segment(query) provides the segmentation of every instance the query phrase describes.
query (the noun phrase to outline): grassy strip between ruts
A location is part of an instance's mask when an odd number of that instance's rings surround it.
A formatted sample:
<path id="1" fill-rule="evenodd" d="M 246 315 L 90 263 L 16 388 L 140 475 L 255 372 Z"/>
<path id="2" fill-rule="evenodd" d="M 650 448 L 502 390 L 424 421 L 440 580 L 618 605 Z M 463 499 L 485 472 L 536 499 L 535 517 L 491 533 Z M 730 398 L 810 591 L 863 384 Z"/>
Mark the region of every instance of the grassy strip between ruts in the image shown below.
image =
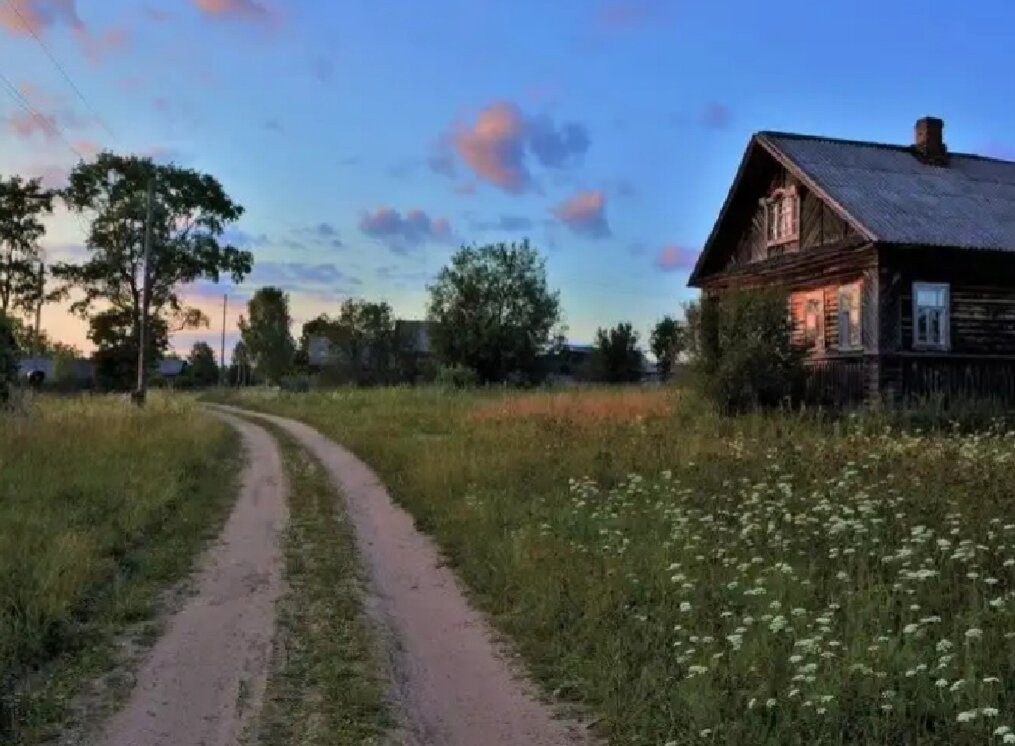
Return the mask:
<path id="1" fill-rule="evenodd" d="M 118 397 L 40 398 L 24 413 L 0 416 L 0 744 L 34 744 L 78 732 L 80 738 L 129 690 L 131 660 L 157 636 L 168 590 L 187 576 L 206 541 L 217 535 L 235 498 L 240 464 L 238 440 L 232 429 L 201 411 L 192 399 L 154 395 L 143 412 Z"/>
<path id="2" fill-rule="evenodd" d="M 563 393 L 350 389 L 302 394 L 252 391 L 239 395 L 241 404 L 306 421 L 355 451 L 376 468 L 395 496 L 438 541 L 479 604 L 515 643 L 546 688 L 582 702 L 600 715 L 599 730 L 616 746 L 839 746 L 1015 744 L 1015 430 L 996 427 L 979 434 L 902 430 L 875 414 L 824 423 L 812 417 L 773 413 L 721 419 L 683 390 L 594 389 Z"/>
<path id="3" fill-rule="evenodd" d="M 263 706 L 252 741 L 257 743 L 343 746 L 379 744 L 391 724 L 373 631 L 364 611 L 362 577 L 351 524 L 345 514 L 340 497 L 322 465 L 279 428 L 267 426 L 280 444 L 289 490 L 290 517 L 284 549 L 287 589 L 278 606 L 278 626 L 273 664 Z"/>

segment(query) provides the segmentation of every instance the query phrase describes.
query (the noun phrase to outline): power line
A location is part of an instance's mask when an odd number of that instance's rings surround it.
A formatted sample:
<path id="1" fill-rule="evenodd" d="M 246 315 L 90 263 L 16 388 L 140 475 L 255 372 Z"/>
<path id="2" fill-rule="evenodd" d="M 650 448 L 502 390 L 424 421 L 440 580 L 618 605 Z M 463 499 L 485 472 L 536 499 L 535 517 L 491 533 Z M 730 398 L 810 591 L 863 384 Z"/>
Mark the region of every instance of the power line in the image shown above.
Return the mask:
<path id="1" fill-rule="evenodd" d="M 31 26 L 17 6 L 15 0 L 7 0 L 8 4 L 17 16 L 25 29 L 37 42 L 68 84 L 92 114 L 95 120 L 111 137 L 116 137 L 97 111 L 90 103 L 63 66 L 53 54 L 42 39 Z"/>
<path id="2" fill-rule="evenodd" d="M 4 74 L 0 72 L 0 80 L 5 86 L 10 96 L 35 119 L 45 131 L 57 135 L 72 152 L 81 160 L 85 160 L 84 156 L 74 146 L 67 138 L 56 121 L 48 119 L 37 110 L 20 92 Z"/>

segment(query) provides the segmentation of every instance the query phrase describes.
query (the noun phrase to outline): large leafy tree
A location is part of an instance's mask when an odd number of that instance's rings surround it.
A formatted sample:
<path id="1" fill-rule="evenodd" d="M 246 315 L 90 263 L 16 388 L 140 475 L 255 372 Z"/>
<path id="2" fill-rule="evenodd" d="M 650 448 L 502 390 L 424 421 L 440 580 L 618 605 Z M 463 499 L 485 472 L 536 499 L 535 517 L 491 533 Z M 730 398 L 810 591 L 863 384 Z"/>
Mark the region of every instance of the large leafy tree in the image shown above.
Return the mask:
<path id="1" fill-rule="evenodd" d="M 302 350 L 309 351 L 310 337 L 321 336 L 328 340 L 337 357 L 336 364 L 346 374 L 348 379 L 359 384 L 374 384 L 388 382 L 394 374 L 396 345 L 393 313 L 389 304 L 358 299 L 347 299 L 343 303 L 337 316 L 332 318 L 324 314 L 304 324 L 301 337 Z"/>
<path id="2" fill-rule="evenodd" d="M 270 383 L 277 384 L 292 368 L 295 352 L 295 344 L 290 330 L 291 324 L 288 295 L 278 288 L 269 286 L 258 289 L 247 305 L 247 316 L 240 318 L 239 324 L 242 341 L 258 375 Z"/>
<path id="3" fill-rule="evenodd" d="M 95 347 L 93 358 L 97 383 L 103 390 L 129 391 L 137 381 L 138 343 L 136 321 L 130 310 L 113 307 L 93 314 L 90 319 L 88 337 Z M 156 361 L 167 348 L 169 343 L 169 328 L 164 318 L 153 316 L 150 320 L 147 333 L 145 358 L 149 368 L 154 367 Z"/>
<path id="4" fill-rule="evenodd" d="M 609 329 L 597 329 L 595 344 L 596 349 L 593 360 L 593 366 L 596 377 L 605 382 L 617 383 L 638 381 L 641 375 L 641 354 L 638 343 L 638 336 L 631 324 L 626 322 Z"/>
<path id="5" fill-rule="evenodd" d="M 112 343 L 111 334 L 115 332 L 124 357 L 137 359 L 140 323 L 146 300 L 143 290 L 147 281 L 154 355 L 145 357 L 152 362 L 166 350 L 169 332 L 208 324 L 208 319 L 199 310 L 184 306 L 180 293 L 185 286 L 203 278 L 217 283 L 221 274 L 228 274 L 238 283 L 251 271 L 253 255 L 220 241 L 225 228 L 240 217 L 244 210 L 229 197 L 215 177 L 190 169 L 154 163 L 150 158 L 102 153 L 92 162 L 77 164 L 62 195 L 69 209 L 92 218 L 86 245 L 90 255 L 83 263 L 55 265 L 53 274 L 64 281 L 64 290 L 77 289 L 81 294 L 70 309 L 86 318 L 98 306 L 104 312 L 91 318 L 91 336 Z M 143 256 L 149 183 L 153 189 L 151 250 L 145 279 Z"/>
<path id="6" fill-rule="evenodd" d="M 219 379 L 219 368 L 215 358 L 215 354 L 210 345 L 202 341 L 194 343 L 188 358 L 187 374 L 190 382 L 195 386 L 202 387 L 215 385 Z"/>
<path id="7" fill-rule="evenodd" d="M 685 345 L 684 339 L 685 335 L 683 325 L 671 316 L 666 315 L 653 327 L 650 337 L 650 347 L 658 362 L 658 369 L 663 380 L 668 379 L 676 362 Z"/>
<path id="8" fill-rule="evenodd" d="M 430 295 L 428 318 L 433 324 L 431 334 L 436 353 L 443 363 L 470 367 L 485 381 L 501 381 L 514 374 L 529 377 L 537 375 L 538 357 L 549 345 L 553 328 L 560 318 L 559 293 L 548 288 L 544 258 L 526 241 L 520 244 L 503 244 L 462 247 L 428 288 Z"/>
<path id="9" fill-rule="evenodd" d="M 0 314 L 9 315 L 14 312 L 31 310 L 41 299 L 42 289 L 39 282 L 39 267 L 41 260 L 39 241 L 46 232 L 41 219 L 52 211 L 54 193 L 43 188 L 40 179 L 25 179 L 15 176 L 6 179 L 0 176 Z"/>

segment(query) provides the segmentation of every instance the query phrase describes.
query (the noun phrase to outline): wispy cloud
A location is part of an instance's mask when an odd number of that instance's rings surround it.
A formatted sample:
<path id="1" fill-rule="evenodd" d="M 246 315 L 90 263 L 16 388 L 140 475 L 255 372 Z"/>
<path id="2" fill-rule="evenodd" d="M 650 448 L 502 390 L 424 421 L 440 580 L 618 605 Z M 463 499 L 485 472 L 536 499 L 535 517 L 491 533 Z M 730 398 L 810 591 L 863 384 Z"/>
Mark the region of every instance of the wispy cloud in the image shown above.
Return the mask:
<path id="1" fill-rule="evenodd" d="M 76 0 L 8 0 L 0 4 L 0 28 L 15 36 L 44 36 L 52 28 L 62 26 L 70 29 L 87 59 L 96 64 L 102 62 L 110 52 L 121 51 L 127 47 L 129 39 L 126 30 L 121 27 L 110 28 L 103 31 L 94 31 L 88 28 L 78 13 Z"/>
<path id="2" fill-rule="evenodd" d="M 223 19 L 233 19 L 248 20 L 258 22 L 271 22 L 274 17 L 265 5 L 255 0 L 191 0 L 196 8 L 203 13 L 211 17 Z"/>
<path id="3" fill-rule="evenodd" d="M 708 128 L 713 129 L 721 129 L 727 127 L 730 121 L 730 112 L 728 107 L 720 102 L 709 102 L 703 111 L 701 117 L 702 124 Z"/>
<path id="4" fill-rule="evenodd" d="M 433 219 L 423 211 L 418 209 L 409 209 L 404 215 L 396 209 L 384 206 L 363 214 L 359 222 L 359 228 L 364 234 L 383 241 L 394 251 L 403 251 L 409 247 L 432 241 L 445 241 L 451 239 L 451 226 L 446 218 Z"/>
<path id="5" fill-rule="evenodd" d="M 602 29 L 612 31 L 642 28 L 656 25 L 668 18 L 668 13 L 671 9 L 669 0 L 598 0 L 594 5 L 594 17 L 596 25 Z"/>
<path id="6" fill-rule="evenodd" d="M 577 234 L 593 238 L 604 238 L 612 235 L 606 215 L 606 206 L 607 200 L 604 191 L 587 191 L 578 192 L 553 209 L 553 214 L 564 224 Z"/>
<path id="7" fill-rule="evenodd" d="M 698 251 L 674 244 L 670 244 L 661 249 L 655 259 L 656 268 L 665 272 L 687 271 L 693 268 L 698 256 Z"/>
<path id="8" fill-rule="evenodd" d="M 487 231 L 518 232 L 531 230 L 533 226 L 533 221 L 527 217 L 523 216 L 508 214 L 504 214 L 499 216 L 496 220 L 480 221 L 472 222 L 471 227 L 476 230 Z"/>
<path id="9" fill-rule="evenodd" d="M 547 116 L 527 117 L 515 103 L 500 100 L 481 110 L 471 125 L 460 126 L 451 139 L 456 152 L 478 177 L 510 193 L 522 193 L 534 185 L 529 163 L 530 156 L 545 168 L 559 169 L 575 165 L 581 161 L 590 145 L 590 138 L 584 126 L 574 122 L 557 125 Z"/>

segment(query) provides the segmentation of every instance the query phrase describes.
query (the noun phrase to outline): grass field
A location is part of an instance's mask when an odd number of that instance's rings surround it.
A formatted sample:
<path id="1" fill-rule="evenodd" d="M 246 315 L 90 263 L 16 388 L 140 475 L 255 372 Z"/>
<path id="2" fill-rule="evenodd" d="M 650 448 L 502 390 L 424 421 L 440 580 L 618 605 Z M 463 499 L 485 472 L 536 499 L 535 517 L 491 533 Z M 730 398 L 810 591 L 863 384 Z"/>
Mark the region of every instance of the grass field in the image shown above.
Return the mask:
<path id="1" fill-rule="evenodd" d="M 366 746 L 380 743 L 391 722 L 385 700 L 385 684 L 379 677 L 378 649 L 363 607 L 363 592 L 352 527 L 341 508 L 341 500 L 322 466 L 278 428 L 270 428 L 281 448 L 289 490 L 289 522 L 285 542 L 287 592 L 278 605 L 279 618 L 272 669 L 254 743 L 270 744 L 300 744 L 304 746 Z"/>
<path id="2" fill-rule="evenodd" d="M 547 689 L 584 704 L 601 718 L 597 729 L 615 744 L 1015 744 L 1015 434 L 998 429 L 980 434 L 900 432 L 873 418 L 825 423 L 783 414 L 720 420 L 689 395 L 667 390 L 592 390 L 571 394 L 456 393 L 433 390 L 344 391 L 303 394 L 244 392 L 241 404 L 302 419 L 349 446 L 378 469 L 395 495 L 441 543 L 478 603 L 511 638 Z"/>
<path id="3" fill-rule="evenodd" d="M 144 412 L 137 412 L 122 397 L 41 398 L 26 413 L 0 416 L 0 743 L 36 743 L 70 726 L 78 711 L 74 701 L 86 682 L 114 668 L 116 639 L 129 631 L 151 641 L 159 605 L 159 592 L 186 576 L 206 539 L 216 534 L 235 496 L 235 478 L 239 464 L 235 436 L 225 425 L 199 411 L 193 400 L 153 396 Z"/>

